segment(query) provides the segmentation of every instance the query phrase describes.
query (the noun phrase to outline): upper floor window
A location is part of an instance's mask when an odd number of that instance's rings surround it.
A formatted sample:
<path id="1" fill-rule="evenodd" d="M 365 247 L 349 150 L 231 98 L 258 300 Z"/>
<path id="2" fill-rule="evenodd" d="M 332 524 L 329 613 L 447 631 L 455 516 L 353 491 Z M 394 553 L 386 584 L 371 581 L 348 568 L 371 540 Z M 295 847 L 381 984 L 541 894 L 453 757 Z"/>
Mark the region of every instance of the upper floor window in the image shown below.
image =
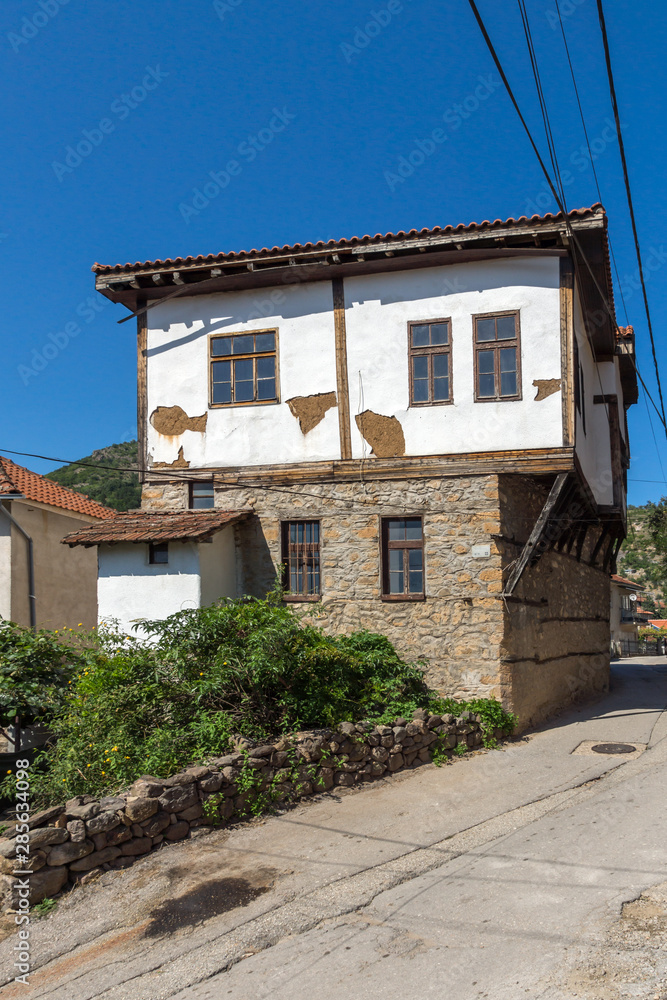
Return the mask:
<path id="1" fill-rule="evenodd" d="M 475 401 L 514 399 L 521 399 L 519 312 L 505 312 L 496 314 L 473 316 L 475 361 Z"/>
<path id="2" fill-rule="evenodd" d="M 228 405 L 277 402 L 277 378 L 276 331 L 257 332 L 214 336 L 210 338 L 210 395 L 211 405 Z"/>
<path id="3" fill-rule="evenodd" d="M 419 405 L 451 402 L 451 346 L 450 321 L 447 319 L 428 322 L 409 323 L 410 405 Z"/>
<path id="4" fill-rule="evenodd" d="M 200 509 L 213 508 L 215 504 L 214 501 L 214 487 L 212 479 L 211 481 L 194 481 L 189 484 L 189 509 Z"/>
<path id="5" fill-rule="evenodd" d="M 383 599 L 412 600 L 424 599 L 424 571 L 422 517 L 409 517 L 407 518 L 382 518 L 382 551 Z"/>
<path id="6" fill-rule="evenodd" d="M 294 600 L 317 600 L 320 594 L 320 525 L 318 521 L 290 521 L 282 523 L 282 547 L 283 583 L 286 598 Z"/>

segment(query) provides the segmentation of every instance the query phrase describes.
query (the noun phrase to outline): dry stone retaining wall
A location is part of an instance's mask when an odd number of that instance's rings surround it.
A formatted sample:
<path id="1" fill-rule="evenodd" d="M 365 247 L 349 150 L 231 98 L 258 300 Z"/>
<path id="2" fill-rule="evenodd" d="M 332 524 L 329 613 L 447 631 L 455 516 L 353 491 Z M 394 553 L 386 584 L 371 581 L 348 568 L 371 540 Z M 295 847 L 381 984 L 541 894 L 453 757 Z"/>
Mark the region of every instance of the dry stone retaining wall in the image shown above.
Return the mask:
<path id="1" fill-rule="evenodd" d="M 34 814 L 31 819 L 29 868 L 30 900 L 32 905 L 78 883 L 90 881 L 104 870 L 128 868 L 137 858 L 165 845 L 185 839 L 193 828 L 205 825 L 221 825 L 247 816 L 254 799 L 255 812 L 274 803 L 288 803 L 320 791 L 367 782 L 432 760 L 435 745 L 450 758 L 457 747 L 474 750 L 483 744 L 481 718 L 465 711 L 459 717 L 431 715 L 419 709 L 411 722 L 398 717 L 391 726 L 343 723 L 335 730 L 320 730 L 297 734 L 263 746 L 240 746 L 237 752 L 188 769 L 165 780 L 143 775 L 126 791 L 110 797 L 78 796 L 65 803 Z M 17 860 L 16 831 L 10 826 L 0 840 L 0 866 L 4 909 L 11 911 L 18 907 L 18 884 L 22 865 Z M 492 735 L 498 738 L 504 734 L 498 729 Z"/>

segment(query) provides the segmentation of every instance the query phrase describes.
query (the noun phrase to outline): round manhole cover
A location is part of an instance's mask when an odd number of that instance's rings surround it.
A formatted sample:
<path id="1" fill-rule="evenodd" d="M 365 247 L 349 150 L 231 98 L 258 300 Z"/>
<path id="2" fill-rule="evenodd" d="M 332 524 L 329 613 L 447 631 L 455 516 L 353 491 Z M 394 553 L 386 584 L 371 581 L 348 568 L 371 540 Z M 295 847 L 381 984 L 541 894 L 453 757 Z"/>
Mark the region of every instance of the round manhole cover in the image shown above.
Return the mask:
<path id="1" fill-rule="evenodd" d="M 620 754 L 633 753 L 636 751 L 636 747 L 632 745 L 624 743 L 601 743 L 595 745 L 591 748 L 593 752 L 604 754 Z"/>

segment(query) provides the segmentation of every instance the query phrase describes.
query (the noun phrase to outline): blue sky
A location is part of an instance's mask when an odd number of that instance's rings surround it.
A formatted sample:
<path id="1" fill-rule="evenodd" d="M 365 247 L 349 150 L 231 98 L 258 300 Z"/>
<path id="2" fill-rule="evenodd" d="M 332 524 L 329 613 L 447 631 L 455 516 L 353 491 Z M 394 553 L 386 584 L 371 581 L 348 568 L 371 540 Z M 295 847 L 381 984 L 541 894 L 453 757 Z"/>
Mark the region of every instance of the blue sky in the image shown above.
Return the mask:
<path id="1" fill-rule="evenodd" d="M 476 221 L 554 210 L 542 174 L 499 80 L 466 0 L 326 0 L 278 4 L 257 0 L 67 0 L 5 0 L 0 9 L 2 119 L 5 153 L 0 164 L 4 202 L 0 217 L 0 257 L 3 263 L 3 379 L 1 448 L 74 459 L 136 434 L 135 324 L 116 324 L 126 311 L 94 293 L 92 262 L 115 263 Z M 667 81 L 667 13 L 645 0 L 607 0 L 606 13 L 624 137 L 644 258 L 653 261 L 648 288 L 660 360 L 664 363 L 667 243 L 662 178 L 667 147 L 667 121 L 660 108 Z M 656 391 L 616 141 L 594 0 L 560 0 L 581 94 L 628 314 L 637 332 L 638 362 L 653 395 Z M 598 199 L 556 20 L 555 0 L 527 0 L 561 168 L 568 171 L 565 192 L 569 209 L 591 204 Z M 517 6 L 479 0 L 479 6 L 522 107 L 544 151 L 546 145 Z M 630 413 L 632 455 L 630 503 L 661 497 L 667 466 L 665 435 L 654 417 L 657 453 L 642 396 Z M 409 177 L 396 181 L 398 164 L 439 126 L 447 137 Z M 225 188 L 209 200 L 200 194 L 214 172 Z M 19 458 L 41 473 L 59 464 Z M 626 322 L 616 286 L 617 317 Z"/>

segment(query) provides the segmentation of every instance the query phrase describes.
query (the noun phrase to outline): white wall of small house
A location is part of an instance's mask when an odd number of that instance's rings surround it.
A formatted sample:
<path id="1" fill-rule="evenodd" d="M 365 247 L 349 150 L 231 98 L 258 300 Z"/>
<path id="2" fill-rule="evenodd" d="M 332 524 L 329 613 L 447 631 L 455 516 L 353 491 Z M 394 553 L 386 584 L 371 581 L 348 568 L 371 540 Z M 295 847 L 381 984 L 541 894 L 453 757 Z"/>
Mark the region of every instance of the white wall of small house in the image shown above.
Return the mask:
<path id="1" fill-rule="evenodd" d="M 555 256 L 470 263 L 345 279 L 347 344 L 353 450 L 356 458 L 364 455 L 364 444 L 353 419 L 361 408 L 398 418 L 404 428 L 408 456 L 558 446 L 562 445 L 561 392 L 535 403 L 534 379 L 560 378 L 559 261 Z M 181 446 L 191 467 L 255 465 L 339 459 L 340 449 L 337 408 L 330 409 L 319 424 L 304 437 L 285 400 L 337 390 L 331 281 L 178 299 L 153 308 L 148 315 L 148 415 L 159 406 L 180 406 L 191 417 L 208 412 L 207 431 L 165 437 L 148 424 L 148 452 L 154 462 L 173 462 Z M 208 408 L 208 342 L 210 334 L 277 328 L 280 403 Z M 473 314 L 515 309 L 520 312 L 523 399 L 516 401 L 474 403 Z M 453 406 L 409 407 L 408 321 L 451 317 Z"/>
<path id="2" fill-rule="evenodd" d="M 233 598 L 237 596 L 236 581 L 236 551 L 233 526 L 230 525 L 215 534 L 210 542 L 199 543 L 199 552 L 201 583 L 200 604 L 205 607 L 224 597 Z"/>
<path id="3" fill-rule="evenodd" d="M 149 564 L 149 549 L 146 543 L 120 543 L 112 545 L 100 545 L 98 549 L 98 613 L 100 622 L 118 621 L 122 629 L 131 635 L 137 634 L 132 627 L 138 619 L 162 619 L 178 611 L 200 606 L 201 586 L 198 546 L 191 542 L 169 542 L 169 564 Z"/>

